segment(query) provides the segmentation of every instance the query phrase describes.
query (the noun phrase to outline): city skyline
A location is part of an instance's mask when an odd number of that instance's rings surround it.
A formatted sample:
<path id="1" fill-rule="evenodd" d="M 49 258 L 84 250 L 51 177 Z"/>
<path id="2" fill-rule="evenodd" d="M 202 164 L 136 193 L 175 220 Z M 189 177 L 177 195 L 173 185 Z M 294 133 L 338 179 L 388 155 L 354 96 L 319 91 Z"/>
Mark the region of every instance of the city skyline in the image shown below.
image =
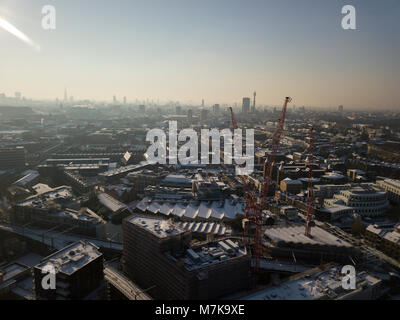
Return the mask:
<path id="1" fill-rule="evenodd" d="M 123 0 L 111 3 L 103 1 L 69 2 L 55 0 L 49 3 L 39 0 L 4 1 L 0 7 L 0 17 L 8 21 L 24 32 L 40 46 L 40 52 L 33 50 L 7 32 L 0 30 L 0 38 L 4 47 L 0 54 L 0 92 L 12 97 L 17 90 L 29 99 L 62 99 L 64 87 L 77 99 L 111 100 L 113 95 L 127 99 L 194 102 L 199 104 L 204 97 L 210 103 L 240 103 L 242 97 L 252 97 L 253 90 L 257 91 L 257 105 L 281 105 L 282 96 L 290 94 L 298 106 L 336 107 L 343 104 L 346 109 L 400 109 L 397 85 L 400 81 L 400 68 L 396 60 L 400 53 L 399 28 L 396 22 L 400 7 L 396 1 L 387 1 L 383 7 L 375 1 L 351 1 L 357 11 L 357 30 L 343 30 L 341 26 L 341 9 L 347 2 L 322 3 L 311 0 L 300 4 L 289 1 L 252 1 L 252 5 L 236 1 L 204 2 L 200 3 L 176 1 L 144 3 Z M 57 11 L 57 30 L 47 31 L 41 28 L 41 7 L 47 4 L 53 5 Z"/>

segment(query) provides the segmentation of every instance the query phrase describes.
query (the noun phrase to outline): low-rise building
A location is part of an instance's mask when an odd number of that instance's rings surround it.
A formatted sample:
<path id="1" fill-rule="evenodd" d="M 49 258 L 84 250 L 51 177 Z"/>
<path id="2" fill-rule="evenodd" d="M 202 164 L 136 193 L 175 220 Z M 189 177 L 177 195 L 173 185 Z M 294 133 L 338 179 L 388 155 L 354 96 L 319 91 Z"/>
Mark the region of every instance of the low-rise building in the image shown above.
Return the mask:
<path id="1" fill-rule="evenodd" d="M 363 271 L 356 274 L 356 288 L 353 290 L 347 290 L 342 284 L 343 277 L 341 273 L 342 266 L 333 264 L 328 264 L 310 270 L 291 277 L 286 281 L 277 286 L 271 286 L 241 298 L 243 300 L 322 300 L 375 300 L 379 298 L 387 291 L 383 284 L 383 281 L 376 277 Z"/>
<path id="2" fill-rule="evenodd" d="M 369 184 L 360 184 L 358 185 L 346 190 L 341 190 L 334 195 L 332 199 L 325 199 L 324 204 L 327 209 L 342 206 L 341 210 L 347 213 L 351 213 L 349 210 L 353 210 L 352 214 L 356 213 L 362 216 L 370 216 L 368 217 L 379 216 L 385 214 L 388 208 L 389 204 L 386 191 L 379 188 L 375 185 Z"/>
<path id="3" fill-rule="evenodd" d="M 376 184 L 387 192 L 388 198 L 390 201 L 396 204 L 400 204 L 400 180 L 388 179 L 385 179 L 381 180 L 377 180 Z"/>
<path id="4" fill-rule="evenodd" d="M 289 178 L 285 178 L 285 179 L 281 181 L 280 186 L 281 191 L 293 194 L 295 194 L 295 195 L 301 192 L 303 188 L 303 185 L 301 181 L 299 180 L 293 180 Z"/>

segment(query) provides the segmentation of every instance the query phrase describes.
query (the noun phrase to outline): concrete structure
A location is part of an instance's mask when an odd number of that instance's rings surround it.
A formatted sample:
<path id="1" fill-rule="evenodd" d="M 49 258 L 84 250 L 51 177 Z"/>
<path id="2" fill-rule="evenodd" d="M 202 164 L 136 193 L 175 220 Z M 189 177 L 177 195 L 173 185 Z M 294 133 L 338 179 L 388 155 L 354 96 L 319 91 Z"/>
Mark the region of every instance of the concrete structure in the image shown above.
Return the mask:
<path id="1" fill-rule="evenodd" d="M 321 261 L 337 261 L 350 262 L 349 257 L 352 256 L 354 257 L 359 255 L 359 252 L 349 243 L 316 226 L 312 227 L 311 231 L 312 237 L 305 236 L 305 229 L 304 225 L 295 225 L 286 227 L 279 226 L 267 228 L 264 234 L 265 244 L 265 249 L 271 256 L 285 258 L 291 260 L 294 256 L 298 259 L 314 263 L 321 263 Z"/>
<path id="2" fill-rule="evenodd" d="M 378 180 L 377 179 L 376 184 L 380 187 L 387 191 L 388 198 L 390 201 L 396 204 L 400 204 L 400 180 L 388 179 L 384 179 L 382 180 Z"/>
<path id="3" fill-rule="evenodd" d="M 64 227 L 74 227 L 74 232 L 94 236 L 102 236 L 104 232 L 104 227 L 105 221 L 100 218 L 96 213 L 87 208 L 82 208 L 77 200 L 73 196 L 70 187 L 62 186 L 57 188 L 51 189 L 30 197 L 17 203 L 14 207 L 14 212 L 11 218 L 12 221 L 19 224 L 28 223 L 34 223 L 44 227 L 51 227 L 55 226 Z"/>
<path id="4" fill-rule="evenodd" d="M 172 218 L 179 220 L 196 221 L 202 221 L 213 220 L 218 221 L 235 219 L 237 215 L 244 215 L 244 207 L 246 205 L 242 202 L 234 199 L 224 199 L 220 201 L 202 201 L 188 200 L 176 198 L 166 199 L 157 199 L 146 197 L 136 205 L 135 211 L 139 213 L 149 213 Z"/>
<path id="5" fill-rule="evenodd" d="M 33 271 L 34 277 L 36 295 L 38 299 L 62 300 L 77 299 L 83 299 L 94 290 L 98 288 L 104 278 L 103 271 L 103 255 L 99 252 L 99 248 L 89 242 L 84 241 L 80 241 L 70 245 L 59 251 L 43 259 L 39 265 L 35 266 Z M 45 290 L 42 286 L 42 281 L 43 277 L 49 274 L 50 268 L 55 270 L 56 282 L 56 289 Z"/>
<path id="6" fill-rule="evenodd" d="M 333 264 L 329 264 L 301 273 L 290 278 L 278 286 L 268 287 L 255 293 L 243 297 L 242 300 L 334 300 L 376 300 L 385 293 L 385 289 L 381 280 L 363 271 L 356 274 L 356 290 L 345 290 L 342 285 L 342 281 L 341 266 Z"/>
<path id="7" fill-rule="evenodd" d="M 246 97 L 243 98 L 242 107 L 242 113 L 249 113 L 250 111 L 250 98 Z"/>
<path id="8" fill-rule="evenodd" d="M 0 170 L 19 169 L 21 169 L 25 167 L 25 151 L 24 147 L 17 147 L 11 148 L 0 148 Z"/>
<path id="9" fill-rule="evenodd" d="M 289 178 L 285 178 L 285 179 L 281 181 L 280 186 L 281 191 L 290 193 L 295 195 L 301 192 L 303 188 L 303 185 L 301 181 L 299 180 L 293 180 Z"/>
<path id="10" fill-rule="evenodd" d="M 231 240 L 212 242 L 197 246 L 190 246 L 192 233 L 182 229 L 170 221 L 158 218 L 133 216 L 123 220 L 123 248 L 124 270 L 134 282 L 144 289 L 153 288 L 147 292 L 156 299 L 213 299 L 241 290 L 247 289 L 250 278 L 250 257 L 243 247 Z"/>
<path id="11" fill-rule="evenodd" d="M 353 213 L 356 213 L 362 216 L 378 216 L 383 215 L 387 211 L 389 204 L 386 191 L 383 190 L 371 184 L 360 184 L 347 190 L 342 190 L 338 193 L 334 195 L 333 199 L 325 199 L 324 204 L 326 208 L 333 208 L 341 206 L 342 210 L 347 210 L 345 211 L 353 210 Z"/>
<path id="12" fill-rule="evenodd" d="M 380 228 L 376 225 L 369 225 L 365 231 L 365 238 L 370 241 L 370 243 L 386 254 L 395 259 L 400 260 L 400 226 L 397 226 L 394 231 L 389 232 Z"/>

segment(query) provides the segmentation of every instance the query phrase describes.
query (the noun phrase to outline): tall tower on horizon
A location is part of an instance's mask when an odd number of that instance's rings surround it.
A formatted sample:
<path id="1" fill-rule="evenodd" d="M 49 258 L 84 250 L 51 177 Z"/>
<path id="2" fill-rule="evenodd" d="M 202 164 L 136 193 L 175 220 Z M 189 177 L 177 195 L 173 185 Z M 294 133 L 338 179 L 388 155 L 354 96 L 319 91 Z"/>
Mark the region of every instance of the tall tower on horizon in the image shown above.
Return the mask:
<path id="1" fill-rule="evenodd" d="M 249 113 L 250 111 L 250 98 L 246 97 L 243 98 L 242 109 L 242 113 Z"/>
<path id="2" fill-rule="evenodd" d="M 68 101 L 67 89 L 65 87 L 64 94 L 64 101 Z"/>
<path id="3" fill-rule="evenodd" d="M 252 113 L 255 113 L 256 109 L 256 90 L 254 93 L 253 100 Z"/>

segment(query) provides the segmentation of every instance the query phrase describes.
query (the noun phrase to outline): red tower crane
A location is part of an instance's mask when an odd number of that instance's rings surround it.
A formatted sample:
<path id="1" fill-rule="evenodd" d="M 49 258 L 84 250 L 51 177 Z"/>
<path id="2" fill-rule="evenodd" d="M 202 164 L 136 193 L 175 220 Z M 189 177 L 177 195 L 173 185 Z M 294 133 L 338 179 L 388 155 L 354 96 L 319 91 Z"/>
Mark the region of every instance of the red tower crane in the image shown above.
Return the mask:
<path id="1" fill-rule="evenodd" d="M 287 105 L 293 100 L 289 97 L 286 97 L 285 100 L 280 117 L 277 124 L 275 132 L 272 139 L 272 149 L 270 154 L 267 158 L 267 161 L 264 162 L 263 173 L 262 196 L 262 203 L 261 201 L 262 210 L 265 208 L 267 195 L 268 195 L 270 184 L 271 184 L 272 172 L 274 166 L 276 155 L 278 152 L 281 137 L 286 117 Z"/>
<path id="2" fill-rule="evenodd" d="M 292 100 L 290 97 L 286 97 L 283 105 L 282 112 L 277 124 L 275 132 L 272 139 L 272 149 L 270 154 L 264 164 L 263 171 L 263 179 L 261 191 L 261 198 L 257 198 L 257 192 L 254 190 L 250 193 L 248 189 L 246 179 L 243 179 L 243 185 L 246 203 L 245 216 L 248 222 L 244 231 L 246 236 L 249 236 L 249 230 L 250 224 L 255 226 L 254 242 L 252 256 L 254 260 L 253 272 L 255 285 L 257 283 L 260 261 L 262 241 L 262 213 L 266 206 L 266 201 L 269 189 L 271 183 L 272 173 L 276 155 L 278 151 L 281 137 L 286 117 L 287 105 Z M 235 129 L 237 126 L 232 108 L 230 108 L 232 117 L 232 123 Z"/>
<path id="3" fill-rule="evenodd" d="M 229 107 L 231 114 L 232 123 L 233 129 L 237 129 L 238 128 L 236 120 L 234 114 L 232 107 Z"/>
<path id="4" fill-rule="evenodd" d="M 309 154 L 308 158 L 309 178 L 308 184 L 307 201 L 307 214 L 306 221 L 305 234 L 307 237 L 311 237 L 311 230 L 314 212 L 314 208 L 313 203 L 314 199 L 313 194 L 313 166 L 314 154 L 313 156 L 314 150 L 314 131 L 313 127 L 310 128 L 309 137 Z"/>
<path id="5" fill-rule="evenodd" d="M 255 262 L 254 269 L 255 281 L 257 281 L 260 263 L 260 259 L 262 247 L 262 213 L 266 206 L 267 198 L 272 178 L 272 171 L 274 166 L 276 155 L 278 151 L 282 133 L 286 117 L 287 106 L 293 100 L 289 97 L 286 97 L 285 99 L 280 117 L 277 123 L 276 129 L 272 139 L 272 148 L 271 152 L 264 163 L 263 170 L 263 180 L 261 192 L 261 201 L 256 202 L 253 200 L 255 204 L 254 216 L 250 220 L 255 226 L 255 230 L 253 254 Z"/>

